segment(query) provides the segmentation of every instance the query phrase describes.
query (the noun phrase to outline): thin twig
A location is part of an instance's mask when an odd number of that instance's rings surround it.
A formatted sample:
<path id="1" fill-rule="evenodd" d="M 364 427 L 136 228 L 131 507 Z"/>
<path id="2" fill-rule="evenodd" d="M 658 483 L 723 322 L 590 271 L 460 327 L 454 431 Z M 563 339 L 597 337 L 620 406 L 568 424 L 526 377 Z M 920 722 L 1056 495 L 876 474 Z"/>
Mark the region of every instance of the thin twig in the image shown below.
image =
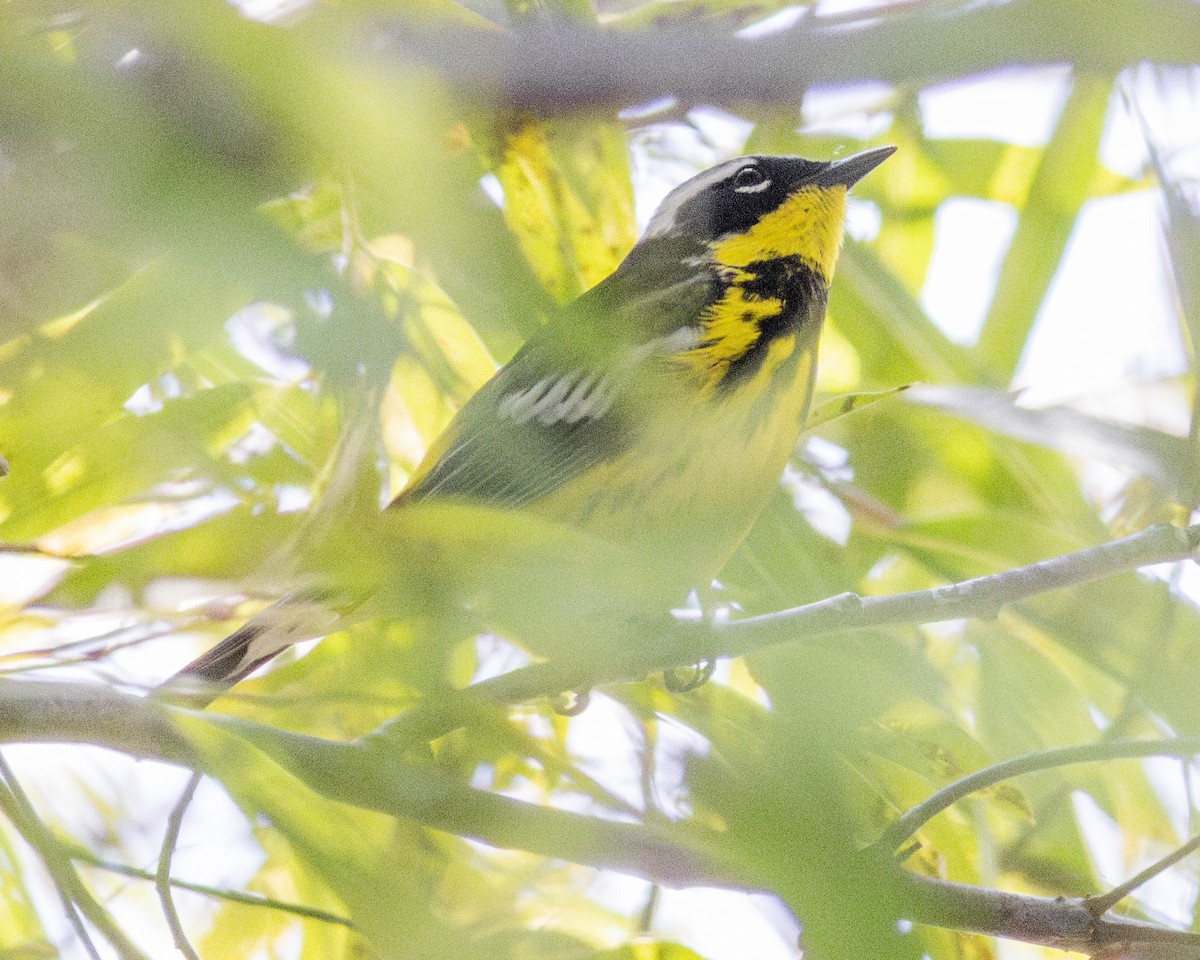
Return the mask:
<path id="1" fill-rule="evenodd" d="M 1080 763 L 1157 756 L 1187 757 L 1200 753 L 1200 737 L 1183 737 L 1167 740 L 1139 741 L 1120 741 L 1049 750 L 1020 756 L 979 770 L 944 787 L 916 806 L 911 808 L 888 827 L 873 845 L 880 849 L 893 850 L 910 837 L 932 818 L 966 796 L 1019 775 Z"/>
<path id="2" fill-rule="evenodd" d="M 1176 850 L 1165 856 L 1133 877 L 1104 894 L 1098 895 L 1085 899 L 1085 904 L 1097 917 L 1101 916 L 1132 892 L 1181 860 L 1200 847 L 1200 835 L 1196 835 Z"/>
<path id="3" fill-rule="evenodd" d="M 178 839 L 184 817 L 202 777 L 201 773 L 193 772 L 168 821 L 158 861 L 155 883 L 166 920 L 171 931 L 176 948 L 189 960 L 200 960 L 186 935 L 175 906 L 170 878 L 171 861 Z"/>
<path id="4" fill-rule="evenodd" d="M 32 806 L 7 762 L 0 757 L 0 807 L 34 849 L 38 849 L 29 835 L 32 820 L 36 818 Z M 67 923 L 75 933 L 83 949 L 92 960 L 100 960 L 100 955 L 81 917 L 79 908 L 69 888 L 71 884 L 62 878 L 51 864 L 42 857 L 60 900 Z"/>
<path id="5" fill-rule="evenodd" d="M 76 932 L 89 956 L 99 960 L 100 954 L 83 924 L 84 919 L 107 940 L 121 957 L 130 960 L 149 960 L 146 956 L 116 925 L 106 911 L 95 899 L 82 881 L 66 853 L 39 817 L 6 760 L 0 755 L 0 811 L 7 815 L 18 832 L 42 860 L 64 904 L 68 921 Z"/>
<path id="6" fill-rule="evenodd" d="M 848 593 L 810 605 L 730 623 L 719 631 L 737 636 L 740 653 L 780 640 L 781 627 L 805 636 L 815 631 L 850 630 L 888 625 L 941 622 L 966 618 L 993 619 L 1001 609 L 1045 592 L 1135 570 L 1148 565 L 1192 559 L 1200 545 L 1200 524 L 1184 528 L 1166 524 L 1153 526 L 1123 538 L 1028 565 L 927 590 L 867 598 Z"/>
<path id="7" fill-rule="evenodd" d="M 410 766 L 393 753 L 381 754 L 364 766 L 362 744 L 332 743 L 235 721 L 198 717 L 194 720 L 248 739 L 303 779 L 310 789 L 336 801 L 401 817 L 497 846 L 628 873 L 673 887 L 710 886 L 758 890 L 762 878 L 726 850 L 724 837 L 698 826 L 686 829 L 606 820 L 476 790 L 432 776 L 424 766 Z M 1200 936 L 1118 917 L 1095 919 L 1078 899 L 1044 898 L 960 885 L 912 875 L 894 863 L 900 914 L 912 921 L 1063 948 L 1065 944 L 1094 953 L 1116 942 L 1130 945 L 1124 956 L 1188 958 L 1200 957 Z M 182 718 L 184 713 L 113 691 L 96 691 L 83 684 L 0 683 L 0 735 L 12 736 L 14 730 L 35 731 L 51 738 L 90 742 L 179 765 L 200 763 L 192 750 L 181 745 L 178 731 L 163 722 L 166 715 Z M 1055 764 L 1104 759 L 1116 756 L 1189 755 L 1200 751 L 1198 739 L 1116 745 L 1058 752 Z M 50 711 L 51 730 L 46 732 L 45 710 L 36 721 L 18 722 L 34 701 L 52 702 L 55 687 L 73 692 L 74 721 L 69 724 L 66 710 Z"/>
<path id="8" fill-rule="evenodd" d="M 310 919 L 355 929 L 354 922 L 345 917 L 317 908 L 278 900 L 261 894 L 234 890 L 170 877 L 169 883 L 173 888 L 185 890 L 218 900 L 287 913 L 306 919 Z M 95 868 L 130 878 L 157 882 L 157 873 L 105 859 L 82 847 L 64 845 L 71 859 Z"/>
<path id="9" fill-rule="evenodd" d="M 808 642 L 824 634 L 903 624 L 921 624 L 968 618 L 992 619 L 1000 609 L 1049 591 L 1080 584 L 1154 564 L 1191 559 L 1200 544 L 1199 524 L 1187 528 L 1159 524 L 1122 539 L 1006 571 L 927 590 L 873 597 L 846 593 L 799 607 L 723 624 L 681 623 L 649 645 L 620 649 L 599 662 L 589 652 L 525 666 L 412 710 L 377 731 L 388 738 L 423 740 L 438 738 L 470 720 L 471 715 L 497 704 L 510 704 L 625 680 L 639 680 L 648 674 L 721 656 L 735 656 L 787 642 Z"/>

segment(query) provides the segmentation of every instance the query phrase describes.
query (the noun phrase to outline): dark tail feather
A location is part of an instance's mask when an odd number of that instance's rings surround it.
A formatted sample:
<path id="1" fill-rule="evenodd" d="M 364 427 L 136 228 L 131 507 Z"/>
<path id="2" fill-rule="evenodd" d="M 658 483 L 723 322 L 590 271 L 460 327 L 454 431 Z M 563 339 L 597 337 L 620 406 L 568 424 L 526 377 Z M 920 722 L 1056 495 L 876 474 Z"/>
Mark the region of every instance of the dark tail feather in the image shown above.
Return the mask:
<path id="1" fill-rule="evenodd" d="M 320 637 L 335 630 L 340 616 L 318 602 L 320 598 L 309 594 L 282 600 L 252 617 L 243 626 L 160 685 L 155 692 L 155 696 L 197 708 L 205 706 L 227 689 L 296 643 Z"/>

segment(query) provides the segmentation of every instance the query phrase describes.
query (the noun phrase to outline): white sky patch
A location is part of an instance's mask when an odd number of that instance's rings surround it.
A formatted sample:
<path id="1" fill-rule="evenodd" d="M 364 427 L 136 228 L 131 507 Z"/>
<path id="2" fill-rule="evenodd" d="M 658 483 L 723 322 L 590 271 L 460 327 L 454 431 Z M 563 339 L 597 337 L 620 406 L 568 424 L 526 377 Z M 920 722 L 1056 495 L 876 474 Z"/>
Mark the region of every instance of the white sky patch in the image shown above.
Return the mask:
<path id="1" fill-rule="evenodd" d="M 1172 177 L 1191 178 L 1193 183 L 1200 183 L 1200 137 L 1197 133 L 1200 110 L 1200 66 L 1161 66 L 1145 64 L 1122 73 L 1101 145 L 1101 158 L 1108 167 L 1132 178 L 1139 177 L 1150 158 L 1143 139 L 1144 130 L 1155 141 Z"/>
<path id="2" fill-rule="evenodd" d="M 664 719 L 657 726 L 657 736 L 653 745 L 654 755 L 654 774 L 651 786 L 656 807 L 672 820 L 684 820 L 692 811 L 686 776 L 688 762 L 692 756 L 706 754 L 710 747 L 708 739 L 689 727 Z M 727 667 L 727 662 L 721 665 Z"/>
<path id="3" fill-rule="evenodd" d="M 789 6 L 775 12 L 767 17 L 748 26 L 738 31 L 737 36 L 747 39 L 753 39 L 784 31 L 794 26 L 805 13 L 805 8 L 798 6 Z"/>
<path id="4" fill-rule="evenodd" d="M 282 514 L 300 512 L 308 509 L 313 503 L 312 493 L 308 488 L 293 484 L 279 484 L 274 489 L 276 496 L 278 512 Z"/>
<path id="5" fill-rule="evenodd" d="M 505 196 L 503 187 L 497 177 L 493 174 L 487 173 L 480 178 L 480 186 L 483 192 L 496 207 L 503 209 L 505 200 Z"/>
<path id="6" fill-rule="evenodd" d="M 21 607 L 50 590 L 60 582 L 72 565 L 70 560 L 30 554 L 0 553 L 0 605 L 7 607 Z"/>
<path id="7" fill-rule="evenodd" d="M 567 750 L 576 761 L 580 770 L 595 778 L 609 791 L 636 809 L 643 809 L 645 800 L 641 775 L 645 743 L 638 724 L 617 700 L 593 691 L 588 708 L 571 720 L 566 740 Z"/>
<path id="8" fill-rule="evenodd" d="M 1114 885 L 1126 879 L 1126 872 L 1121 854 L 1122 846 L 1120 830 L 1114 820 L 1098 806 L 1091 796 L 1076 789 L 1071 795 L 1074 811 L 1102 887 Z"/>
<path id="9" fill-rule="evenodd" d="M 1179 594 L 1192 600 L 1194 604 L 1200 606 L 1200 566 L 1194 563 L 1187 563 L 1182 565 L 1179 575 L 1176 588 Z"/>
<path id="10" fill-rule="evenodd" d="M 878 0 L 820 0 L 816 7 L 816 15 L 825 17 L 842 15 L 864 11 L 875 11 L 886 5 Z"/>
<path id="11" fill-rule="evenodd" d="M 1082 210 L 1059 269 L 1040 310 L 1012 386 L 1024 391 L 1022 401 L 1033 407 L 1066 400 L 1077 394 L 1102 389 L 1117 381 L 1153 378 L 1183 372 L 1186 359 L 1163 266 L 1158 193 L 1149 190 L 1140 192 L 1089 201 Z"/>
<path id="12" fill-rule="evenodd" d="M 123 405 L 126 410 L 136 415 L 143 415 L 161 410 L 167 400 L 175 399 L 183 395 L 183 388 L 177 376 L 172 371 L 167 371 L 151 383 L 144 384 L 137 389 Z"/>
<path id="13" fill-rule="evenodd" d="M 998 74 L 975 80 L 942 85 L 920 92 L 919 102 L 926 136 L 933 138 L 984 138 L 1031 146 L 1040 146 L 1047 141 L 1055 125 L 1069 89 L 1069 74 L 1065 68 L 1049 68 L 1041 70 Z"/>
<path id="14" fill-rule="evenodd" d="M 308 362 L 288 352 L 294 340 L 294 330 L 291 312 L 283 307 L 268 303 L 255 303 L 236 312 L 226 321 L 226 328 L 232 344 L 245 358 L 256 364 L 269 374 L 281 380 L 296 382 L 307 376 L 311 369 Z"/>
<path id="15" fill-rule="evenodd" d="M 639 230 L 644 230 L 661 202 L 672 189 L 702 171 L 745 152 L 745 143 L 753 126 L 742 118 L 718 109 L 706 107 L 689 111 L 687 124 L 675 122 L 648 125 L 634 133 L 629 144 L 632 179 L 635 186 L 635 214 Z"/>
<path id="16" fill-rule="evenodd" d="M 670 110 L 678 103 L 678 99 L 672 95 L 664 95 L 635 105 L 623 108 L 618 111 L 618 117 L 623 121 L 632 121 L 652 118 L 655 115 Z"/>
<path id="17" fill-rule="evenodd" d="M 849 452 L 844 448 L 826 439 L 816 435 L 811 435 L 805 439 L 804 447 L 806 455 L 822 472 L 827 479 L 848 480 L 853 479 L 853 473 L 849 466 Z"/>
<path id="18" fill-rule="evenodd" d="M 731 157 L 743 152 L 746 141 L 753 129 L 753 125 L 740 117 L 712 107 L 700 107 L 689 112 L 688 117 L 691 124 L 711 147 L 725 156 Z"/>
<path id="19" fill-rule="evenodd" d="M 885 108 L 895 94 L 890 86 L 880 83 L 861 83 L 850 86 L 827 87 L 813 86 L 806 91 L 803 99 L 801 128 L 805 133 L 844 136 L 862 140 L 870 140 L 880 135 L 889 128 L 892 122 L 892 113 Z"/>
<path id="20" fill-rule="evenodd" d="M 780 482 L 791 498 L 796 509 L 802 514 L 813 529 L 831 541 L 845 546 L 851 529 L 851 517 L 842 502 L 827 489 L 812 478 L 787 465 Z"/>
<path id="21" fill-rule="evenodd" d="M 1100 155 L 1102 164 L 1117 173 L 1133 179 L 1139 178 L 1145 172 L 1149 159 L 1141 127 L 1137 119 L 1130 111 L 1118 87 L 1114 103 L 1110 105 L 1100 143 Z"/>
<path id="22" fill-rule="evenodd" d="M 882 226 L 882 215 L 878 205 L 870 201 L 858 200 L 851 193 L 846 205 L 846 215 L 845 228 L 847 236 L 859 242 L 868 242 L 877 236 Z"/>
<path id="23" fill-rule="evenodd" d="M 1161 802 L 1181 842 L 1185 841 L 1192 831 L 1192 811 L 1188 794 L 1186 769 L 1189 762 L 1176 757 L 1146 757 L 1141 762 L 1147 778 Z M 1191 773 L 1194 779 L 1196 770 L 1193 766 Z"/>
<path id="24" fill-rule="evenodd" d="M 477 658 L 475 672 L 470 681 L 473 685 L 527 665 L 531 660 L 527 653 L 497 635 L 486 632 L 477 636 L 475 641 Z"/>
<path id="25" fill-rule="evenodd" d="M 608 870 L 602 870 L 597 872 L 587 889 L 588 896 L 606 908 L 629 915 L 635 915 L 641 912 L 649 895 L 651 884 L 644 879 Z"/>
<path id="26" fill-rule="evenodd" d="M 663 888 L 654 918 L 653 933 L 676 940 L 698 952 L 708 960 L 745 960 L 748 956 L 758 960 L 793 960 L 796 956 L 795 931 L 781 931 L 776 920 L 767 916 L 757 906 L 756 899 L 737 892 L 702 888 L 679 890 Z"/>
<path id="27" fill-rule="evenodd" d="M 298 19 L 300 15 L 306 13 L 312 5 L 311 0 L 232 0 L 232 4 L 244 18 L 268 24 L 277 24 Z"/>
<path id="28" fill-rule="evenodd" d="M 975 198 L 953 197 L 939 205 L 934 218 L 935 229 L 933 250 L 921 297 L 921 303 L 932 320 L 953 341 L 960 344 L 972 344 L 977 340 L 996 286 L 997 274 L 1016 227 L 1018 213 L 1009 205 Z"/>

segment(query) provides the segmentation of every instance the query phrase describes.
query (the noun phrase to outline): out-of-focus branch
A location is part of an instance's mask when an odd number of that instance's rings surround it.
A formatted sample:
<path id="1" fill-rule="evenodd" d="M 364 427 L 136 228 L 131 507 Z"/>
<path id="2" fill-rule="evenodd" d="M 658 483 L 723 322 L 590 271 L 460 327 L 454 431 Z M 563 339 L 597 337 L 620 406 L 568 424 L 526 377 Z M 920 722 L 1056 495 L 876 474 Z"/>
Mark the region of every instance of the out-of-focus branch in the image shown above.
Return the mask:
<path id="1" fill-rule="evenodd" d="M 976 771 L 944 787 L 894 821 L 875 844 L 882 850 L 894 850 L 936 815 L 971 794 L 1017 776 L 1075 764 L 1157 756 L 1191 757 L 1200 752 L 1200 737 L 1182 737 L 1169 740 L 1152 740 L 1116 741 L 1048 750 L 1013 758 Z"/>
<path id="2" fill-rule="evenodd" d="M 172 710 L 160 703 L 91 684 L 21 680 L 0 680 L 0 743 L 82 743 L 109 748 L 139 759 L 155 760 L 187 768 L 196 768 L 200 762 L 197 753 L 172 722 Z"/>
<path id="3" fill-rule="evenodd" d="M 155 884 L 166 921 L 171 932 L 176 948 L 186 960 L 200 960 L 184 929 L 175 904 L 171 881 L 171 864 L 184 818 L 202 778 L 201 774 L 193 772 L 184 791 L 169 817 L 162 844 L 155 879 Z"/>
<path id="4" fill-rule="evenodd" d="M 7 763 L 0 756 L 0 811 L 40 858 L 60 896 L 68 922 L 75 932 L 84 951 L 90 957 L 99 958 L 100 954 L 92 940 L 84 919 L 108 941 L 121 957 L 131 960 L 150 960 L 126 935 L 82 881 L 68 855 L 38 815 Z"/>
<path id="5" fill-rule="evenodd" d="M 435 769 L 401 760 L 376 748 L 380 745 L 334 743 L 225 719 L 188 714 L 146 699 L 81 684 L 13 681 L 0 683 L 0 741 L 92 743 L 133 755 L 178 764 L 204 766 L 204 761 L 177 730 L 172 717 L 219 727 L 219 735 L 257 747 L 322 795 L 338 801 L 400 817 L 499 846 L 637 875 L 671 886 L 717 886 L 752 888 L 758 883 L 751 869 L 725 856 L 722 836 L 700 827 L 673 825 L 654 826 L 612 821 L 528 803 L 465 787 L 439 775 Z M 1084 900 L 1042 898 L 977 888 L 911 875 L 893 864 L 902 916 L 915 922 L 1132 960 L 1175 960 L 1199 955 L 1200 936 L 1115 917 L 1095 917 Z"/>
<path id="6" fill-rule="evenodd" d="M 1107 960 L 1191 960 L 1200 955 L 1200 934 L 1175 930 L 1121 917 L 1097 917 L 1083 898 L 1049 898 L 1003 892 L 903 873 L 901 900 L 910 912 L 909 919 L 925 924 L 1047 946 Z"/>
<path id="7" fill-rule="evenodd" d="M 1003 608 L 1050 591 L 1157 564 L 1191 559 L 1200 545 L 1200 524 L 1185 528 L 1166 525 L 1151 527 L 1125 538 L 1003 572 L 922 591 L 874 597 L 846 593 L 799 607 L 721 625 L 683 624 L 651 646 L 620 651 L 602 663 L 587 655 L 576 659 L 563 658 L 527 666 L 476 685 L 427 707 L 416 708 L 383 729 L 387 736 L 402 739 L 433 739 L 468 721 L 472 713 L 497 703 L 515 703 L 618 681 L 641 678 L 652 672 L 686 665 L 719 656 L 739 655 L 781 643 L 809 641 L 824 635 L 890 625 L 932 623 L 964 618 L 991 619 Z"/>
<path id="8" fill-rule="evenodd" d="M 951 13 L 942 5 L 864 12 L 855 22 L 808 17 L 789 30 L 753 40 L 737 36 L 725 26 L 656 27 L 645 31 L 588 28 L 575 23 L 545 23 L 509 32 L 400 23 L 385 31 L 384 49 L 425 62 L 463 91 L 539 115 L 626 106 L 672 95 L 687 103 L 793 103 L 811 85 L 843 85 L 876 80 L 899 85 L 922 85 L 1006 68 L 1066 64 L 1105 74 L 1142 61 L 1185 64 L 1195 61 L 1195 38 L 1200 35 L 1200 7 L 1183 0 L 1146 0 L 1106 6 L 1102 15 L 1088 0 L 1013 0 L 1007 3 L 966 4 Z"/>
<path id="9" fill-rule="evenodd" d="M 1087 898 L 1086 905 L 1096 916 L 1107 912 L 1135 890 L 1144 885 L 1200 848 L 1200 835 L 1195 835 L 1185 843 L 1126 881 L 1120 884 L 1103 894 Z"/>

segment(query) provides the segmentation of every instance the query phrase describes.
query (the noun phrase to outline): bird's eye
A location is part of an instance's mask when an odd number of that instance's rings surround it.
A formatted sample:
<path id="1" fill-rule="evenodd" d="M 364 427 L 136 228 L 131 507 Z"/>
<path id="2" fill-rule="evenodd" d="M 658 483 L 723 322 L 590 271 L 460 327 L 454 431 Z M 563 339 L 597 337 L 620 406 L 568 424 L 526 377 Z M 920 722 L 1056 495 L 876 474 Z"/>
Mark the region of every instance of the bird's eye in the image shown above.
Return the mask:
<path id="1" fill-rule="evenodd" d="M 738 170 L 733 179 L 733 185 L 736 190 L 743 192 L 756 192 L 764 188 L 768 183 L 767 178 L 756 166 L 748 166 Z"/>

